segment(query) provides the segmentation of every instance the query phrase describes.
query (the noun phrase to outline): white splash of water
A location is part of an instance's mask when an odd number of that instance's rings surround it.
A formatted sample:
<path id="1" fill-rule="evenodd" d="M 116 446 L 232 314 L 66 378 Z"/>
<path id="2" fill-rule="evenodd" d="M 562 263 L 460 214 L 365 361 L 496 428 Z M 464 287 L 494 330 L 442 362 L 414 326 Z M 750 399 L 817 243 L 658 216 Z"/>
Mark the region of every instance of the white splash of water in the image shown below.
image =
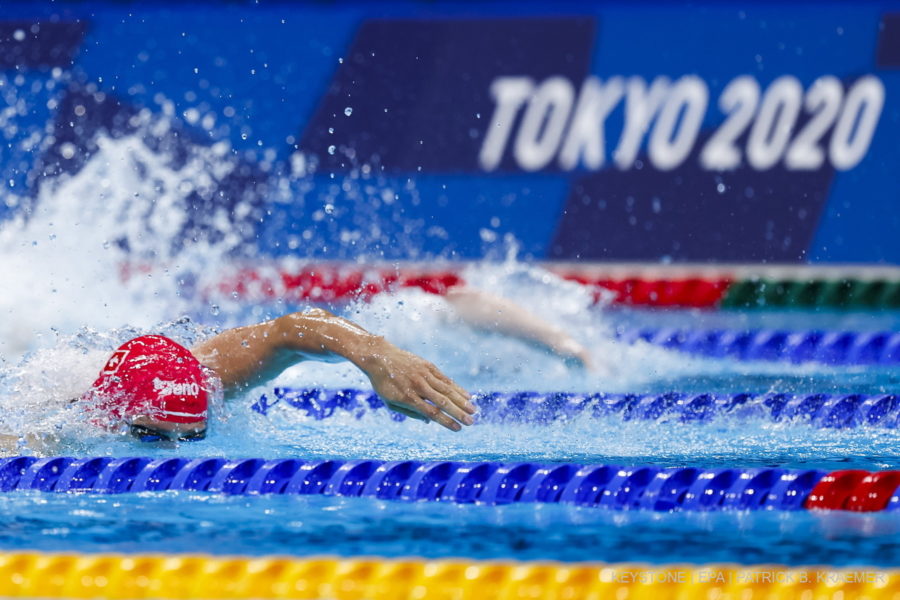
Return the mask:
<path id="1" fill-rule="evenodd" d="M 202 272 L 204 265 L 220 261 L 222 256 L 239 241 L 228 229 L 227 214 L 221 218 L 223 239 L 215 245 L 199 240 L 176 253 L 171 244 L 187 220 L 186 196 L 199 187 L 212 185 L 211 164 L 221 171 L 231 163 L 220 160 L 214 147 L 195 152 L 181 167 L 175 167 L 163 156 L 152 151 L 136 135 L 115 139 L 100 136 L 97 141 L 100 150 L 73 176 L 60 178 L 42 185 L 33 210 L 6 223 L 0 229 L 0 278 L 8 291 L 0 299 L 0 356 L 10 361 L 28 350 L 53 345 L 57 335 L 71 333 L 83 326 L 105 329 L 127 326 L 147 327 L 172 318 L 188 308 L 183 293 L 186 274 Z M 140 269 L 124 278 L 123 267 L 137 260 L 153 261 L 153 269 Z"/>
<path id="2" fill-rule="evenodd" d="M 79 431 L 85 420 L 70 409 L 70 399 L 77 398 L 87 389 L 111 350 L 129 338 L 146 333 L 166 333 L 185 344 L 209 332 L 185 319 L 171 320 L 197 307 L 196 290 L 205 285 L 204 274 L 213 277 L 229 252 L 241 242 L 226 213 L 205 216 L 217 235 L 179 246 L 173 243 L 184 232 L 190 194 L 208 192 L 235 164 L 222 145 L 192 147 L 179 162 L 145 145 L 146 135 L 163 135 L 167 122 L 146 116 L 141 133 L 118 138 L 97 137 L 98 150 L 77 173 L 43 181 L 29 209 L 0 224 L 0 278 L 6 287 L 0 301 L 0 435 L 55 437 L 52 446 L 96 437 L 97 431 Z"/>

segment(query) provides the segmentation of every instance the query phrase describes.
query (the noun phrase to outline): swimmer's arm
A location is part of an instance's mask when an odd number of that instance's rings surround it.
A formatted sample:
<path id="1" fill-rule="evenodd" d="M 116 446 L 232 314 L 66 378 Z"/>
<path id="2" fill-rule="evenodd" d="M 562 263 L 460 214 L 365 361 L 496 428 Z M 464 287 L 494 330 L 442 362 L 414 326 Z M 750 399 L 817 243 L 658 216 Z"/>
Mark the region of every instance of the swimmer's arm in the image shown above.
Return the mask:
<path id="1" fill-rule="evenodd" d="M 305 359 L 326 360 L 343 358 L 357 366 L 369 377 L 374 389 L 390 408 L 414 418 L 433 420 L 454 431 L 460 430 L 460 424 L 471 424 L 475 408 L 469 401 L 467 392 L 447 377 L 431 363 L 393 345 L 382 337 L 371 334 L 357 325 L 320 308 L 302 313 L 293 313 L 264 323 L 228 330 L 194 347 L 192 351 L 199 361 L 216 372 L 227 391 L 239 390 L 271 380 L 288 367 Z"/>
<path id="2" fill-rule="evenodd" d="M 21 453 L 19 445 L 20 438 L 17 436 L 6 434 L 0 434 L 0 456 L 5 457 L 14 456 Z"/>
<path id="3" fill-rule="evenodd" d="M 493 331 L 539 345 L 564 358 L 573 359 L 590 369 L 593 365 L 591 357 L 586 348 L 565 332 L 510 301 L 478 290 L 461 286 L 457 286 L 449 289 L 445 297 L 462 320 L 476 328 Z"/>
<path id="4" fill-rule="evenodd" d="M 23 454 L 23 450 L 27 450 L 40 456 L 51 456 L 59 453 L 60 444 L 60 440 L 51 434 L 41 434 L 29 433 L 22 436 L 17 436 L 9 434 L 0 434 L 0 457 L 9 457 Z"/>

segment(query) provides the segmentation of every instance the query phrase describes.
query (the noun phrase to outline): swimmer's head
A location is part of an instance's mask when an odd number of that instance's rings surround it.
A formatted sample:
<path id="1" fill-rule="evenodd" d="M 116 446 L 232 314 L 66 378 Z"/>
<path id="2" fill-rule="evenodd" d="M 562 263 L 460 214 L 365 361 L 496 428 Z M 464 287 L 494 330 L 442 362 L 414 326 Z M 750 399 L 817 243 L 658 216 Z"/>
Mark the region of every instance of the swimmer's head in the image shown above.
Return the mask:
<path id="1" fill-rule="evenodd" d="M 84 399 L 92 421 L 111 430 L 125 425 L 130 433 L 142 441 L 202 439 L 205 434 L 208 412 L 209 392 L 206 377 L 199 362 L 186 348 L 163 336 L 149 335 L 133 339 L 120 346 L 109 359 Z"/>

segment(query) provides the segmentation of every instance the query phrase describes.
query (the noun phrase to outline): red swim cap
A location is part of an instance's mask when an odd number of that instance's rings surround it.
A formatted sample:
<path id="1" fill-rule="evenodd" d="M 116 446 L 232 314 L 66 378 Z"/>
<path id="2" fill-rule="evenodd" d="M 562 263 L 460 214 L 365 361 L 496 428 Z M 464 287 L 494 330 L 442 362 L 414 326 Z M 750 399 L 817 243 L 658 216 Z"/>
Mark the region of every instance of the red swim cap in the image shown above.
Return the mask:
<path id="1" fill-rule="evenodd" d="M 200 363 L 186 348 L 163 336 L 147 335 L 130 340 L 118 348 L 107 362 L 85 398 L 92 403 L 89 410 L 98 414 L 98 420 L 108 425 L 137 416 L 146 416 L 169 423 L 192 423 L 207 419 L 208 397 L 207 382 Z"/>

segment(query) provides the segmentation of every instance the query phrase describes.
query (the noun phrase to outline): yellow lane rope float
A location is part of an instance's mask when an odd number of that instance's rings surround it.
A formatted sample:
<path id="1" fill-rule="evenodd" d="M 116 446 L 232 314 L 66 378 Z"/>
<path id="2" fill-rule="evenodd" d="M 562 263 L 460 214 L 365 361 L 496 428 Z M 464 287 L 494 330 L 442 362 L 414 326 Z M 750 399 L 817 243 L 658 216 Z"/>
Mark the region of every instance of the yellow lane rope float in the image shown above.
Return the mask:
<path id="1" fill-rule="evenodd" d="M 749 567 L 728 565 L 697 566 L 681 565 L 651 566 L 632 564 L 578 564 L 452 560 L 296 558 L 275 557 L 243 558 L 190 555 L 161 556 L 143 555 L 94 555 L 11 553 L 0 554 L 0 597 L 137 599 L 150 598 L 377 600 L 632 600 L 727 600 L 781 599 L 822 600 L 900 600 L 900 569 L 791 567 L 762 565 Z"/>

